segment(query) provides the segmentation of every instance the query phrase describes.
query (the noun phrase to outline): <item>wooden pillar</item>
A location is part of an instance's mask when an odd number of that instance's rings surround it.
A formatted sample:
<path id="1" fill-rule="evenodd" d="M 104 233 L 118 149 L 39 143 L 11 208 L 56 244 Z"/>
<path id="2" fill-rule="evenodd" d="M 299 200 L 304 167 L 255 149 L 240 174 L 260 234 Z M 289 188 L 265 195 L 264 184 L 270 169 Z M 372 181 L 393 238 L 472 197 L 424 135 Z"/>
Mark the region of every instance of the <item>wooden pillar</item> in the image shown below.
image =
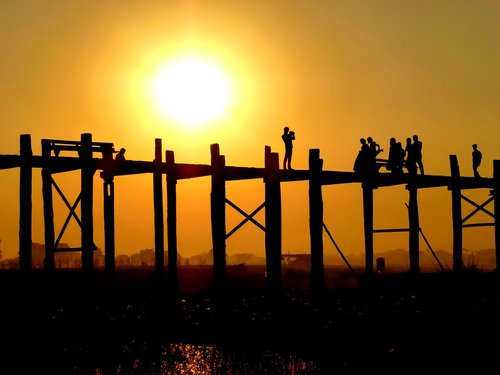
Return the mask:
<path id="1" fill-rule="evenodd" d="M 41 173 L 42 175 L 42 191 L 43 201 L 44 223 L 45 256 L 44 261 L 44 268 L 49 271 L 55 270 L 54 258 L 55 248 L 54 250 L 55 240 L 53 204 L 52 178 L 51 163 L 51 156 L 50 141 L 46 140 L 42 140 L 42 156 L 43 164 Z"/>
<path id="2" fill-rule="evenodd" d="M 373 261 L 374 257 L 373 236 L 373 186 L 369 183 L 364 182 L 362 185 L 363 195 L 363 204 L 364 226 L 365 248 L 365 271 L 367 275 L 373 275 Z"/>
<path id="3" fill-rule="evenodd" d="M 309 187 L 309 205 L 310 213 L 309 217 L 311 256 L 311 285 L 314 290 L 325 287 L 324 272 L 323 237 L 323 204 L 322 193 L 321 174 L 323 165 L 323 161 L 320 157 L 320 149 L 311 149 L 309 152 L 309 168 L 310 172 Z"/>
<path id="4" fill-rule="evenodd" d="M 115 267 L 115 229 L 114 206 L 114 182 L 112 177 L 104 180 L 103 185 L 103 194 L 104 216 L 104 225 L 105 259 L 105 272 L 108 278 L 114 277 Z"/>
<path id="5" fill-rule="evenodd" d="M 155 155 L 154 162 L 153 185 L 154 213 L 155 239 L 155 274 L 157 278 L 163 278 L 165 269 L 164 264 L 164 224 L 163 201 L 163 194 L 162 173 L 161 169 L 162 165 L 162 143 L 161 139 L 155 139 Z"/>
<path id="6" fill-rule="evenodd" d="M 220 155 L 219 144 L 211 144 L 212 187 L 211 185 L 211 215 L 212 233 L 214 273 L 214 281 L 216 286 L 221 286 L 225 283 L 227 275 L 226 274 L 225 242 L 226 230 L 225 203 L 225 181 L 224 176 L 225 160 L 224 156 Z"/>
<path id="7" fill-rule="evenodd" d="M 266 263 L 267 283 L 270 288 L 281 288 L 281 278 L 282 236 L 281 197 L 279 171 L 279 154 L 271 152 L 271 148 L 267 145 L 265 148 L 265 215 L 266 229 L 265 236 L 266 258 Z"/>
<path id="8" fill-rule="evenodd" d="M 81 163 L 81 233 L 82 255 L 82 269 L 87 272 L 93 271 L 93 253 L 94 249 L 93 226 L 93 176 L 95 171 L 93 163 L 92 142 L 92 136 L 90 133 L 81 134 L 81 144 L 79 156 Z"/>
<path id="9" fill-rule="evenodd" d="M 32 269 L 32 157 L 31 138 L 29 134 L 24 134 L 20 136 L 20 205 L 19 228 L 19 269 L 22 271 L 28 271 Z"/>
<path id="10" fill-rule="evenodd" d="M 500 273 L 500 220 L 499 222 L 500 214 L 500 200 L 500 160 L 494 160 L 493 163 L 494 189 L 493 193 L 494 195 L 494 214 L 495 218 L 494 222 L 495 240 L 496 262 L 496 271 Z"/>
<path id="11" fill-rule="evenodd" d="M 115 226 L 114 203 L 114 173 L 113 148 L 111 147 L 103 152 L 103 158 L 106 162 L 101 175 L 103 179 L 103 197 L 104 219 L 104 243 L 105 271 L 106 277 L 110 279 L 114 277 L 115 271 Z"/>
<path id="12" fill-rule="evenodd" d="M 114 206 L 114 180 L 109 180 L 103 182 L 104 202 L 104 223 L 105 239 L 104 237 L 105 245 L 105 272 L 108 277 L 113 277 L 115 270 L 115 229 Z"/>
<path id="13" fill-rule="evenodd" d="M 177 224 L 176 215 L 177 211 L 176 196 L 176 191 L 177 179 L 175 171 L 175 159 L 173 151 L 165 151 L 167 173 L 166 176 L 167 204 L 167 234 L 168 256 L 168 276 L 174 287 L 176 287 L 178 282 L 177 255 Z"/>
<path id="14" fill-rule="evenodd" d="M 414 183 L 410 183 L 407 187 L 409 194 L 408 214 L 409 216 L 409 253 L 410 273 L 419 273 L 419 237 L 420 233 L 419 218 L 418 205 L 417 194 L 418 190 Z"/>
<path id="15" fill-rule="evenodd" d="M 460 172 L 457 157 L 456 155 L 450 155 L 451 179 L 451 186 L 448 188 L 451 190 L 452 198 L 452 212 L 453 234 L 453 272 L 461 272 L 463 267 L 462 256 L 463 239 L 462 234 L 462 220 L 461 199 L 460 176 Z"/>

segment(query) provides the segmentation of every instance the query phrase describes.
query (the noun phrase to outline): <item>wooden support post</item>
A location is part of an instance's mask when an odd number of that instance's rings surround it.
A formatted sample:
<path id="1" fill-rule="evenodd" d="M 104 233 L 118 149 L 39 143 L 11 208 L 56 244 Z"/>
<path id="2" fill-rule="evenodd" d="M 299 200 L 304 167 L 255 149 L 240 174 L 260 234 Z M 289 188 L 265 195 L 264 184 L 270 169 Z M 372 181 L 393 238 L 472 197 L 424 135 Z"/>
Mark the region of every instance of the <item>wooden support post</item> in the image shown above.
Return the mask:
<path id="1" fill-rule="evenodd" d="M 154 164 L 153 183 L 154 215 L 155 237 L 155 274 L 157 278 L 163 278 L 165 269 L 164 264 L 164 224 L 163 201 L 163 188 L 161 167 L 162 161 L 162 143 L 161 139 L 155 139 L 155 153 Z"/>
<path id="2" fill-rule="evenodd" d="M 32 157 L 31 138 L 29 134 L 24 134 L 20 136 L 20 205 L 19 228 L 19 269 L 22 271 L 28 271 L 32 269 Z"/>
<path id="3" fill-rule="evenodd" d="M 106 162 L 101 175 L 103 179 L 103 197 L 104 219 L 104 237 L 105 247 L 104 251 L 105 261 L 105 273 L 107 278 L 110 279 L 114 278 L 115 272 L 115 226 L 114 203 L 114 177 L 113 172 L 114 168 L 113 161 L 113 148 L 110 147 L 106 152 L 103 152 L 103 158 Z"/>
<path id="4" fill-rule="evenodd" d="M 44 261 L 44 268 L 49 271 L 54 270 L 55 266 L 54 258 L 55 252 L 55 235 L 54 224 L 53 201 L 52 181 L 51 160 L 51 155 L 50 142 L 47 140 L 42 140 L 42 156 L 43 164 L 41 173 L 42 175 L 42 191 L 43 201 L 44 223 L 45 256 Z"/>
<path id="5" fill-rule="evenodd" d="M 175 170 L 175 159 L 173 151 L 166 151 L 165 153 L 167 170 L 166 178 L 167 200 L 167 234 L 168 256 L 168 276 L 175 289 L 177 286 L 178 280 L 177 257 L 177 224 L 176 215 L 177 211 L 176 196 L 176 190 L 177 180 Z"/>
<path id="6" fill-rule="evenodd" d="M 112 178 L 104 180 L 103 186 L 104 199 L 104 231 L 105 239 L 104 237 L 105 245 L 105 273 L 108 278 L 113 278 L 115 271 L 115 229 L 114 206 L 114 182 Z"/>
<path id="7" fill-rule="evenodd" d="M 105 241 L 105 269 L 106 275 L 110 278 L 114 277 L 115 267 L 115 235 L 114 231 L 115 227 L 114 216 L 114 180 L 109 181 L 104 181 L 103 187 L 104 193 L 104 219 Z"/>
<path id="8" fill-rule="evenodd" d="M 494 195 L 494 222 L 495 240 L 496 262 L 496 271 L 500 273 L 500 219 L 499 221 L 500 215 L 500 160 L 494 160 L 493 163 L 494 189 L 493 193 Z"/>
<path id="9" fill-rule="evenodd" d="M 214 272 L 214 281 L 216 288 L 224 285 L 226 281 L 226 262 L 225 245 L 226 227 L 225 204 L 225 194 L 226 196 L 224 175 L 225 161 L 224 156 L 220 155 L 219 144 L 211 144 L 212 187 L 211 185 L 211 213 L 212 233 Z"/>
<path id="10" fill-rule="evenodd" d="M 374 245 L 373 247 L 373 186 L 370 184 L 365 182 L 362 184 L 363 196 L 363 203 L 364 225 L 365 247 L 365 271 L 366 275 L 372 275 L 373 273 Z"/>
<path id="11" fill-rule="evenodd" d="M 87 272 L 93 271 L 93 253 L 94 249 L 93 226 L 93 176 L 95 172 L 93 163 L 92 142 L 92 136 L 90 133 L 81 134 L 81 145 L 79 155 L 81 163 L 81 234 L 82 256 L 82 269 Z"/>
<path id="12" fill-rule="evenodd" d="M 269 287 L 273 289 L 281 287 L 282 270 L 281 268 L 282 246 L 282 228 L 281 195 L 279 173 L 279 154 L 271 152 L 271 148 L 266 145 L 265 150 L 265 211 L 266 231 L 265 236 L 266 258 L 266 263 L 267 283 Z"/>
<path id="13" fill-rule="evenodd" d="M 311 254 L 311 285 L 313 289 L 321 289 L 325 287 L 324 272 L 323 237 L 323 204 L 322 193 L 321 174 L 323 165 L 323 161 L 320 157 L 320 149 L 311 149 L 309 152 L 309 168 L 310 172 L 309 187 L 309 205 L 310 213 L 309 217 Z"/>
<path id="14" fill-rule="evenodd" d="M 419 218 L 418 205 L 417 194 L 418 190 L 414 183 L 410 183 L 407 187 L 409 194 L 408 214 L 409 216 L 409 253 L 410 273 L 419 273 L 419 237 L 420 233 Z"/>
<path id="15" fill-rule="evenodd" d="M 451 179 L 451 184 L 449 188 L 451 190 L 452 198 L 452 213 L 453 235 L 453 272 L 461 272 L 463 267 L 462 254 L 463 241 L 462 232 L 462 219 L 461 198 L 460 177 L 460 173 L 457 156 L 455 155 L 450 155 Z"/>

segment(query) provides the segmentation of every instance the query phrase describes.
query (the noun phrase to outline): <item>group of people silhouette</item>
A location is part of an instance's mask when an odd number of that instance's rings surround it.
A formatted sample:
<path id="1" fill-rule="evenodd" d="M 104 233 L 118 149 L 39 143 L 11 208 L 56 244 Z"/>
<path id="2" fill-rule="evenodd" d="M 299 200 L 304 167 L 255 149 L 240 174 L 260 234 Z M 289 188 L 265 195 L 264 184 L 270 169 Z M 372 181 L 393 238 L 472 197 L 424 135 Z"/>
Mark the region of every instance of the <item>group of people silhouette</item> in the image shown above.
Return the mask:
<path id="1" fill-rule="evenodd" d="M 406 138 L 406 143 L 405 148 L 393 137 L 390 138 L 389 145 L 389 152 L 387 160 L 376 158 L 383 150 L 372 137 L 360 138 L 361 148 L 355 160 L 354 167 L 354 171 L 359 174 L 364 176 L 371 175 L 378 172 L 380 167 L 385 164 L 386 169 L 395 174 L 403 174 L 405 167 L 410 174 L 416 174 L 419 170 L 421 175 L 424 175 L 424 168 L 422 158 L 422 143 L 416 134 L 412 137 Z"/>
<path id="2" fill-rule="evenodd" d="M 359 152 L 355 160 L 354 167 L 354 171 L 359 174 L 364 176 L 372 174 L 378 172 L 377 157 L 380 153 L 384 151 L 376 141 L 371 137 L 370 137 L 360 139 L 361 147 Z"/>
<path id="3" fill-rule="evenodd" d="M 411 137 L 407 137 L 405 147 L 392 136 L 389 141 L 389 152 L 387 160 L 377 158 L 380 153 L 384 151 L 381 147 L 371 136 L 360 139 L 361 147 L 355 160 L 353 168 L 354 172 L 362 176 L 369 176 L 377 173 L 382 165 L 385 165 L 386 169 L 394 174 L 403 174 L 405 167 L 409 174 L 417 175 L 419 171 L 424 176 L 424 170 L 422 150 L 422 143 L 416 134 Z M 290 130 L 289 126 L 285 126 L 283 130 L 282 139 L 285 146 L 285 152 L 283 160 L 283 170 L 292 170 L 291 164 L 293 149 L 293 142 L 295 139 L 295 132 Z M 475 177 L 480 178 L 478 170 L 482 160 L 482 154 L 479 150 L 477 144 L 473 144 L 472 161 L 472 166 Z"/>

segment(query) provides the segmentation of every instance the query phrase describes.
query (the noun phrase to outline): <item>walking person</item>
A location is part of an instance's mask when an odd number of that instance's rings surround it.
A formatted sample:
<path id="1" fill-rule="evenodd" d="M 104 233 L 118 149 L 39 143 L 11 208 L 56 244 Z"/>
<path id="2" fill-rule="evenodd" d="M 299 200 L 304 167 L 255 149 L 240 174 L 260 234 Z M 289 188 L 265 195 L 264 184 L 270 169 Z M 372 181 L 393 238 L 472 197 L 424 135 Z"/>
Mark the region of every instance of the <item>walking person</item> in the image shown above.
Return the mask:
<path id="1" fill-rule="evenodd" d="M 481 177 L 478 171 L 478 168 L 481 164 L 482 159 L 482 155 L 481 151 L 477 148 L 477 144 L 473 144 L 472 147 L 473 148 L 472 155 L 472 164 L 474 175 L 475 177 L 479 178 Z"/>
<path id="2" fill-rule="evenodd" d="M 364 176 L 366 173 L 368 169 L 369 155 L 369 147 L 365 138 L 360 138 L 361 147 L 355 160 L 353 169 L 355 173 L 359 175 Z"/>
<path id="3" fill-rule="evenodd" d="M 378 154 L 384 151 L 380 146 L 373 138 L 369 136 L 367 139 L 368 146 L 369 152 L 369 167 L 368 165 L 369 172 L 374 174 L 378 172 L 377 159 Z"/>
<path id="4" fill-rule="evenodd" d="M 422 142 L 419 140 L 418 135 L 413 135 L 413 142 L 411 147 L 413 155 L 414 161 L 416 165 L 420 171 L 421 175 L 424 175 L 424 168 L 422 158 Z"/>
<path id="5" fill-rule="evenodd" d="M 390 146 L 389 151 L 388 162 L 386 168 L 394 174 L 403 174 L 403 167 L 405 151 L 403 149 L 401 143 L 396 141 L 395 137 L 390 137 Z"/>
<path id="6" fill-rule="evenodd" d="M 285 146 L 285 152 L 283 162 L 283 169 L 285 170 L 287 169 L 292 170 L 291 164 L 292 160 L 293 146 L 293 142 L 295 139 L 295 132 L 290 130 L 288 126 L 285 126 L 284 129 L 282 136 L 283 141 Z"/>
<path id="7" fill-rule="evenodd" d="M 417 169 L 412 149 L 412 139 L 413 138 L 410 137 L 406 138 L 406 143 L 404 151 L 405 151 L 405 160 L 404 164 L 409 174 L 416 174 Z"/>

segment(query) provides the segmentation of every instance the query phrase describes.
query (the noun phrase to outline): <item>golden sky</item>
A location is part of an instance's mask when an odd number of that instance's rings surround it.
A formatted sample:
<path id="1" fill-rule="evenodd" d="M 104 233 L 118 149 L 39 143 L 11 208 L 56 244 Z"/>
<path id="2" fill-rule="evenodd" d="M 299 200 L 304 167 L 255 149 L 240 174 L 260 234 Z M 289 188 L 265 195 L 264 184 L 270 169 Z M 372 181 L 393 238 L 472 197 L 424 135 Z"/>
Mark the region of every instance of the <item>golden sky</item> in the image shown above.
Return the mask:
<path id="1" fill-rule="evenodd" d="M 361 137 L 371 136 L 387 150 L 390 136 L 402 140 L 416 133 L 423 143 L 424 163 L 428 174 L 449 175 L 449 154 L 457 154 L 462 174 L 471 176 L 471 143 L 477 143 L 483 154 L 482 176 L 492 177 L 492 160 L 500 158 L 498 146 L 500 114 L 499 96 L 500 78 L 500 1 L 464 1 L 336 0 L 210 1 L 53 1 L 9 0 L 0 2 L 0 117 L 1 123 L 0 154 L 18 154 L 20 134 L 31 133 L 34 153 L 39 155 L 41 138 L 78 140 L 81 133 L 92 133 L 94 141 L 111 142 L 127 149 L 127 159 L 153 160 L 155 138 L 162 138 L 164 148 L 175 151 L 176 162 L 210 164 L 210 144 L 219 143 L 228 165 L 263 167 L 265 144 L 283 155 L 282 130 L 285 124 L 297 132 L 292 165 L 297 169 L 308 168 L 308 149 L 319 148 L 327 170 L 351 171 Z M 192 130 L 160 116 L 149 90 L 150 81 L 166 62 L 185 53 L 199 54 L 217 62 L 235 84 L 234 101 L 222 119 Z M 129 176 L 116 179 L 116 245 L 118 255 L 153 246 L 152 176 Z M 178 247 L 183 256 L 211 249 L 209 204 L 210 180 L 205 178 L 178 182 Z M 325 222 L 345 254 L 363 252 L 362 202 L 360 185 L 324 186 Z M 309 248 L 307 182 L 283 184 L 283 252 L 307 252 Z M 434 249 L 451 250 L 451 194 L 444 188 L 419 191 L 420 225 Z M 0 216 L 0 239 L 6 258 L 18 254 L 18 170 L 0 171 L 2 204 Z M 407 227 L 407 194 L 403 186 L 375 190 L 375 228 Z M 227 197 L 250 213 L 264 201 L 264 186 L 261 181 L 228 182 Z M 264 255 L 264 234 L 248 225 L 228 240 L 227 253 L 250 251 Z M 464 248 L 479 249 L 493 247 L 493 228 L 464 229 Z M 33 241 L 43 242 L 40 174 L 35 169 L 33 194 L 34 212 Z M 375 252 L 407 247 L 407 234 L 375 234 Z M 103 248 L 101 181 L 96 175 L 95 232 L 97 245 Z M 56 178 L 72 201 L 77 197 L 78 173 Z M 227 232 L 242 219 L 228 206 Z M 62 241 L 79 246 L 79 232 L 74 227 Z M 56 209 L 56 229 L 61 227 L 67 212 L 63 206 Z M 488 190 L 468 194 L 481 203 L 488 198 Z M 325 236 L 325 254 L 336 251 Z M 464 202 L 464 215 L 470 211 Z"/>

